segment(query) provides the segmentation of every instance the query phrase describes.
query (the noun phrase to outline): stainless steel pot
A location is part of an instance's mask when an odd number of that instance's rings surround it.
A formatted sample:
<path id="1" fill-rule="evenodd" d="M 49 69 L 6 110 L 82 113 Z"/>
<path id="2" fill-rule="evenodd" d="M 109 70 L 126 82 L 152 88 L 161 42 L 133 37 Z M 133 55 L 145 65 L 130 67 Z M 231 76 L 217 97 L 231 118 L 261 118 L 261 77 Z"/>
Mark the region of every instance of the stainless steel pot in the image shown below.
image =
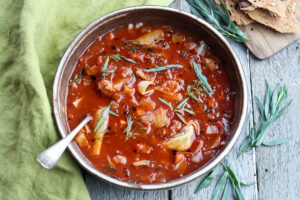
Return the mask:
<path id="1" fill-rule="evenodd" d="M 54 115 L 59 132 L 63 138 L 70 130 L 67 120 L 66 107 L 66 102 L 68 86 L 68 82 L 76 65 L 78 59 L 94 40 L 99 36 L 114 29 L 131 23 L 144 22 L 151 23 L 168 24 L 185 30 L 196 37 L 200 35 L 211 46 L 221 59 L 233 83 L 236 92 L 235 105 L 234 122 L 231 128 L 231 134 L 224 147 L 214 158 L 205 165 L 192 173 L 181 178 L 166 183 L 156 184 L 135 184 L 124 182 L 108 176 L 97 170 L 81 152 L 75 142 L 71 143 L 68 148 L 73 156 L 84 169 L 98 178 L 106 182 L 129 189 L 152 190 L 166 189 L 184 184 L 193 180 L 209 172 L 226 157 L 236 142 L 241 132 L 246 119 L 247 106 L 248 98 L 247 87 L 243 70 L 238 58 L 224 37 L 208 23 L 186 12 L 167 7 L 155 6 L 137 6 L 118 10 L 108 14 L 98 19 L 93 22 L 80 32 L 67 49 L 59 65 L 55 78 L 53 89 L 53 107 Z"/>

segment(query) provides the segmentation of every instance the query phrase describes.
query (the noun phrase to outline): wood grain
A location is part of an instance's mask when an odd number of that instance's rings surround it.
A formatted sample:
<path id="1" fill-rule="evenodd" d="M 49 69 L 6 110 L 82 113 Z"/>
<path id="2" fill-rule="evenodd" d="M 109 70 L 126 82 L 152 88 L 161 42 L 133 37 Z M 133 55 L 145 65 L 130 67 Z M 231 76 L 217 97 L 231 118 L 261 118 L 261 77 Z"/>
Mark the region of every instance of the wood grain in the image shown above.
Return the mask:
<path id="1" fill-rule="evenodd" d="M 300 111 L 300 90 L 299 92 L 300 84 L 300 39 L 297 42 L 270 58 L 263 61 L 257 60 L 251 56 L 250 59 L 250 64 L 252 83 L 252 92 L 260 98 L 263 98 L 265 91 L 264 80 L 267 79 L 271 87 L 274 88 L 277 82 L 287 85 L 289 95 L 293 102 L 288 110 L 288 112 L 272 125 L 268 131 L 268 134 L 264 141 L 270 141 L 290 136 L 294 136 L 293 140 L 285 144 L 273 147 L 261 147 L 256 149 L 257 167 L 259 185 L 258 183 L 259 199 L 266 200 L 280 200 L 284 199 L 289 200 L 300 200 L 300 174 L 299 170 L 300 166 L 300 139 L 299 135 L 300 125 L 299 121 Z M 258 123 L 258 116 L 256 111 L 255 114 L 255 123 Z"/>
<path id="2" fill-rule="evenodd" d="M 250 39 L 250 41 L 246 43 L 246 45 L 257 59 L 265 59 L 278 52 L 300 38 L 300 33 L 295 33 L 283 34 L 275 31 L 263 25 L 257 23 L 253 23 L 246 26 L 242 27 L 243 32 L 245 33 L 246 37 Z M 300 24 L 300 3 L 298 7 L 297 18 Z"/>

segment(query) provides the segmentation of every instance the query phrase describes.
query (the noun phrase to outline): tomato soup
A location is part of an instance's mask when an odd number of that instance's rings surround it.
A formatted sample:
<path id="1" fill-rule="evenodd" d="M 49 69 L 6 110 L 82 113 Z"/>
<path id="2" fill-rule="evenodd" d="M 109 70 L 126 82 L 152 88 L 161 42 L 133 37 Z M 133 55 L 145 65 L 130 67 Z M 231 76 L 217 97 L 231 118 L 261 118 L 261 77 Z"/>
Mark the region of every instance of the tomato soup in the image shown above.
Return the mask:
<path id="1" fill-rule="evenodd" d="M 77 126 L 86 115 L 90 114 L 93 118 L 78 134 L 75 139 L 82 152 L 99 171 L 117 179 L 128 182 L 146 184 L 167 182 L 184 176 L 198 169 L 212 159 L 225 144 L 233 121 L 235 92 L 230 79 L 220 59 L 200 35 L 196 38 L 184 31 L 168 25 L 147 24 L 141 23 L 129 24 L 102 35 L 88 47 L 79 59 L 68 85 L 67 108 L 68 123 L 71 129 Z"/>

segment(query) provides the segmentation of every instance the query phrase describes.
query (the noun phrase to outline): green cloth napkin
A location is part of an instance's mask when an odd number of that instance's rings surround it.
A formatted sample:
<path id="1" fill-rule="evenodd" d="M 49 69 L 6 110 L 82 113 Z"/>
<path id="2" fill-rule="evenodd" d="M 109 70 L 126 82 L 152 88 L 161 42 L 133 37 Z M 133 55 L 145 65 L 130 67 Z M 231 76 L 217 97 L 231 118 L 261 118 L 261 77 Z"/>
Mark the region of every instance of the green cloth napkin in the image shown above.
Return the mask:
<path id="1" fill-rule="evenodd" d="M 37 155 L 59 139 L 51 112 L 52 86 L 56 70 L 60 60 L 67 46 L 81 29 L 97 18 L 111 11 L 129 6 L 149 4 L 154 5 L 168 5 L 172 0 L 133 0 L 129 1 L 113 0 L 45 0 L 41 1 L 33 0 L 14 1 L 10 0 L 0 0 L 0 7 L 0 127 L 0 199 L 17 200 L 37 199 L 41 200 L 76 199 L 80 200 L 90 199 L 78 166 L 67 152 L 52 170 L 43 169 L 36 161 Z"/>

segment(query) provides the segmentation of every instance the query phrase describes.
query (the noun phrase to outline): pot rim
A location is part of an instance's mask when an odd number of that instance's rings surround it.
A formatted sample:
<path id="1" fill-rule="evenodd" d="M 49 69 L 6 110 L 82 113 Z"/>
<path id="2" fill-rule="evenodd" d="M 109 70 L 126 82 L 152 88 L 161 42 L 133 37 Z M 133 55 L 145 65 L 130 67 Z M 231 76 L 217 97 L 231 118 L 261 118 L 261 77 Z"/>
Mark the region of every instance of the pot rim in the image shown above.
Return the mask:
<path id="1" fill-rule="evenodd" d="M 55 77 L 53 87 L 53 113 L 58 131 L 61 137 L 65 137 L 66 135 L 63 124 L 62 124 L 59 112 L 59 92 L 58 90 L 63 68 L 68 57 L 78 42 L 95 26 L 99 23 L 114 16 L 136 10 L 151 9 L 176 13 L 191 18 L 204 26 L 213 32 L 218 39 L 223 43 L 233 57 L 237 67 L 237 72 L 242 84 L 243 93 L 242 96 L 242 104 L 241 115 L 235 132 L 232 132 L 234 135 L 221 152 L 208 163 L 204 165 L 197 171 L 195 171 L 181 178 L 173 180 L 169 182 L 156 184 L 137 184 L 121 181 L 106 175 L 105 174 L 90 166 L 84 161 L 76 151 L 71 143 L 68 148 L 72 155 L 85 170 L 96 177 L 108 183 L 125 188 L 141 190 L 159 190 L 172 188 L 187 183 L 200 177 L 208 173 L 222 161 L 229 153 L 237 141 L 243 129 L 246 119 L 248 103 L 248 91 L 244 72 L 241 64 L 237 56 L 230 45 L 221 33 L 220 33 L 212 26 L 207 22 L 187 12 L 177 9 L 164 6 L 135 6 L 114 11 L 103 16 L 97 19 L 84 28 L 75 38 L 70 44 L 64 54 L 59 64 Z"/>

